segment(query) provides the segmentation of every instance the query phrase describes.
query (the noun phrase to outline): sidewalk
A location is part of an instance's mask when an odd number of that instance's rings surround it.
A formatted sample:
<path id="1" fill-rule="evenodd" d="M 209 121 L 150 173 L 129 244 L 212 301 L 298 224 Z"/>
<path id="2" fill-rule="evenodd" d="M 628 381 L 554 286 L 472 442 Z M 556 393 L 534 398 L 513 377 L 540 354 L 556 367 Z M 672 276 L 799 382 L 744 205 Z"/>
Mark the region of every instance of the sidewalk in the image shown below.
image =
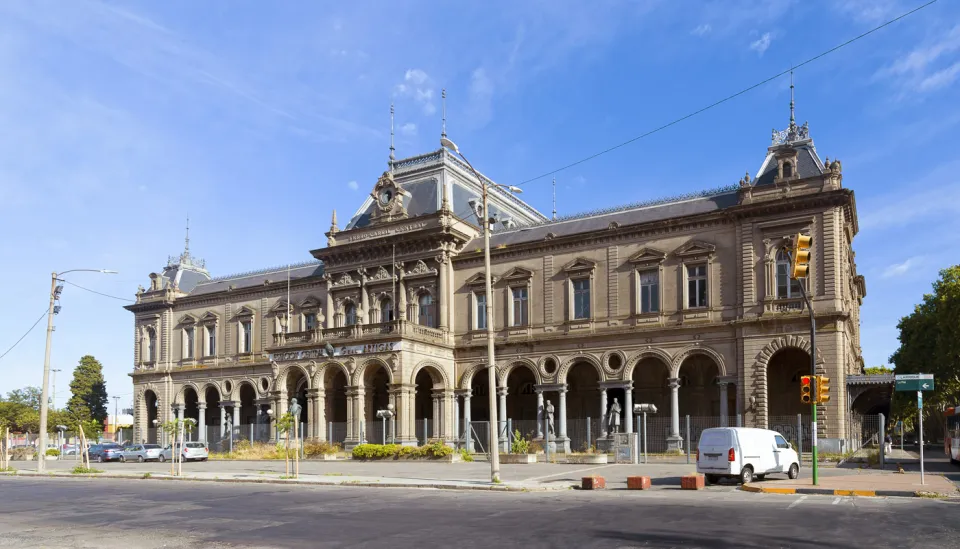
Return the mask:
<path id="1" fill-rule="evenodd" d="M 960 492 L 950 480 L 939 474 L 925 474 L 925 483 L 920 485 L 920 475 L 916 473 L 908 473 L 902 474 L 885 472 L 881 474 L 856 474 L 821 477 L 818 486 L 813 486 L 810 479 L 796 480 L 770 480 L 760 483 L 752 483 L 742 487 L 743 491 L 762 493 L 797 494 L 849 496 L 886 496 L 913 497 L 929 495 L 933 496 L 956 497 L 960 496 Z"/>

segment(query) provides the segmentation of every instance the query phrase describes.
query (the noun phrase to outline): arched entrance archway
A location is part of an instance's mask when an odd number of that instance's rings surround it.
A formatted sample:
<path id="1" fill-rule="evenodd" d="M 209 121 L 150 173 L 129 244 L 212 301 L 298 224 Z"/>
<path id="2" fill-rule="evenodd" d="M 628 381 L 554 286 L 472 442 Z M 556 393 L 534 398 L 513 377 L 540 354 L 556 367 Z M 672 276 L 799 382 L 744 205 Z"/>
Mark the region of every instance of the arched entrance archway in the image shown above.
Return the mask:
<path id="1" fill-rule="evenodd" d="M 343 444 L 347 435 L 347 405 L 346 388 L 348 384 L 347 378 L 342 368 L 332 365 L 328 365 L 323 374 L 324 400 L 324 417 L 328 424 L 327 438 L 332 443 Z"/>
<path id="2" fill-rule="evenodd" d="M 810 405 L 803 405 L 800 401 L 800 376 L 810 375 L 810 355 L 804 350 L 793 347 L 786 347 L 779 350 L 770 358 L 767 368 L 767 396 L 768 426 L 776 422 L 782 422 L 783 418 L 792 418 L 795 425 L 797 414 L 810 414 Z"/>
<path id="3" fill-rule="evenodd" d="M 375 362 L 367 365 L 363 372 L 363 379 L 364 399 L 363 406 L 365 423 L 362 427 L 363 431 L 361 439 L 373 443 L 385 443 L 386 435 L 383 431 L 383 422 L 376 417 L 376 411 L 386 409 L 389 402 L 389 393 L 390 375 L 385 365 Z"/>
<path id="4" fill-rule="evenodd" d="M 151 390 L 146 390 L 143 397 L 146 414 L 146 435 L 145 439 L 148 444 L 158 444 L 159 437 L 158 436 L 158 399 L 156 394 Z"/>
<path id="5" fill-rule="evenodd" d="M 186 435 L 189 440 L 194 440 L 198 439 L 200 435 L 199 412 L 199 396 L 193 387 L 188 386 L 183 389 L 183 400 L 184 408 L 183 415 L 184 419 L 189 418 L 197 422 L 194 432 L 190 433 Z"/>
<path id="6" fill-rule="evenodd" d="M 537 426 L 539 407 L 535 388 L 537 381 L 534 373 L 527 364 L 522 363 L 514 366 L 508 374 L 506 381 L 507 393 L 506 407 L 507 413 L 505 420 L 509 419 L 513 430 L 519 431 L 526 439 L 530 440 L 542 437 L 542 426 Z M 512 440 L 513 433 L 509 433 Z"/>
<path id="7" fill-rule="evenodd" d="M 475 447 L 479 451 L 488 451 L 490 438 L 489 431 L 489 401 L 490 389 L 487 370 L 483 367 L 474 372 L 470 384 L 471 393 L 470 404 L 470 425 L 464 426 L 472 436 L 471 447 Z"/>
<path id="8" fill-rule="evenodd" d="M 286 389 L 287 397 L 286 410 L 290 410 L 291 399 L 296 398 L 300 409 L 297 419 L 297 435 L 301 438 L 305 438 L 305 433 L 309 432 L 309 419 L 307 399 L 307 393 L 309 382 L 305 373 L 299 367 L 293 367 L 288 371 L 286 379 Z M 291 432 L 288 436 L 293 437 L 295 433 Z"/>
<path id="9" fill-rule="evenodd" d="M 443 438 L 444 383 L 442 375 L 435 367 L 427 365 L 421 368 L 415 378 L 416 391 L 414 416 L 416 423 L 415 434 L 420 444 L 425 444 L 432 440 Z"/>
<path id="10" fill-rule="evenodd" d="M 692 354 L 682 361 L 678 374 L 681 383 L 678 390 L 679 406 L 679 415 L 683 416 L 719 418 L 720 412 L 720 399 L 718 381 L 720 373 L 719 367 L 711 357 L 701 354 Z"/>
<path id="11" fill-rule="evenodd" d="M 257 395 L 256 391 L 250 383 L 242 382 L 239 387 L 240 422 L 241 426 L 239 434 L 239 438 L 251 440 L 257 436 L 253 427 L 257 422 L 257 408 L 255 402 Z"/>
<path id="12" fill-rule="evenodd" d="M 641 359 L 635 366 L 631 376 L 634 394 L 633 399 L 633 404 L 652 404 L 656 406 L 658 412 L 654 415 L 648 415 L 646 425 L 648 450 L 654 452 L 663 452 L 667 450 L 667 437 L 669 433 L 671 410 L 670 395 L 668 385 L 670 374 L 669 365 L 659 358 L 652 355 Z M 642 436 L 643 423 L 641 418 L 641 423 L 635 426 L 635 430 Z"/>
<path id="13" fill-rule="evenodd" d="M 566 377 L 567 393 L 566 399 L 567 415 L 566 425 L 567 429 L 566 433 L 570 440 L 570 448 L 576 452 L 596 445 L 597 438 L 601 436 L 602 415 L 599 383 L 600 379 L 599 373 L 594 365 L 588 362 L 582 361 L 573 365 L 568 372 Z"/>
<path id="14" fill-rule="evenodd" d="M 227 417 L 226 411 L 220 406 L 221 401 L 221 397 L 217 388 L 213 386 L 208 386 L 204 391 L 204 400 L 206 405 L 205 416 L 205 439 L 208 443 L 209 447 L 223 450 L 220 447 L 225 433 L 229 435 L 225 421 Z"/>

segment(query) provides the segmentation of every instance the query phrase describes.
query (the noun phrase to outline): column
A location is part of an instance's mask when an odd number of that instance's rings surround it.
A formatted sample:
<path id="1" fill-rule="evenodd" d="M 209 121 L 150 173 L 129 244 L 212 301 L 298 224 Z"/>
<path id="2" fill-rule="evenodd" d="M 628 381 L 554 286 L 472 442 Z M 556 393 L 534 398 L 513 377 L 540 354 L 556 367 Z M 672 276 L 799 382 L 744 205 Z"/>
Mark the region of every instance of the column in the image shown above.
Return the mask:
<path id="1" fill-rule="evenodd" d="M 680 386 L 680 382 L 679 378 L 668 378 L 668 386 L 670 390 L 671 406 L 671 417 L 670 430 L 667 438 L 668 446 L 668 450 L 682 450 L 682 438 L 679 432 L 679 406 L 678 391 Z"/>
<path id="2" fill-rule="evenodd" d="M 728 387 L 729 383 L 725 381 L 718 381 L 720 396 L 720 427 L 728 427 Z"/>
<path id="3" fill-rule="evenodd" d="M 315 398 L 314 408 L 315 412 L 314 416 L 316 424 L 314 429 L 315 437 L 321 441 L 327 441 L 329 436 L 327 433 L 327 422 L 325 414 L 325 393 L 320 390 Z"/>
<path id="4" fill-rule="evenodd" d="M 544 401 L 543 392 L 540 388 L 535 389 L 537 405 L 537 419 L 536 438 L 540 439 L 544 438 L 544 429 L 543 425 L 544 417 Z"/>
<path id="5" fill-rule="evenodd" d="M 438 257 L 439 289 L 437 293 L 437 299 L 438 303 L 435 304 L 439 311 L 439 329 L 444 330 L 447 328 L 447 299 L 448 293 L 447 288 L 448 280 L 446 264 L 447 260 L 445 254 L 441 253 Z"/>
<path id="6" fill-rule="evenodd" d="M 454 392 L 449 390 L 443 392 L 441 405 L 442 415 L 442 434 L 445 442 L 455 441 L 456 437 L 456 417 L 458 413 L 457 401 Z"/>
<path id="7" fill-rule="evenodd" d="M 439 400 L 440 398 L 438 394 L 432 394 L 432 415 L 431 419 L 432 423 L 429 435 L 425 434 L 429 440 L 429 438 L 438 438 L 440 433 L 440 404 Z"/>
<path id="8" fill-rule="evenodd" d="M 455 322 L 454 301 L 454 288 L 455 282 L 454 273 L 452 265 L 452 257 L 446 261 L 447 270 L 448 290 L 444 297 L 446 301 L 446 306 L 448 313 L 448 322 L 451 332 L 453 331 Z"/>
<path id="9" fill-rule="evenodd" d="M 172 408 L 174 419 L 183 419 L 183 414 L 185 407 L 183 404 L 173 404 Z"/>
<path id="10" fill-rule="evenodd" d="M 459 446 L 460 433 L 461 431 L 459 418 L 460 420 L 459 405 L 460 401 L 459 396 L 455 393 L 451 393 L 452 396 L 453 410 L 452 435 L 455 447 Z"/>
<path id="11" fill-rule="evenodd" d="M 359 438 L 361 443 L 366 443 L 368 440 L 368 433 L 366 433 L 366 421 L 365 406 L 366 402 L 365 395 L 365 391 L 362 386 L 358 386 L 354 402 L 354 413 L 355 433 Z"/>
<path id="12" fill-rule="evenodd" d="M 466 450 L 469 452 L 473 452 L 474 448 L 473 433 L 471 426 L 472 413 L 471 412 L 471 394 L 472 390 L 468 388 L 468 392 L 464 396 L 464 431 L 466 439 Z"/>
<path id="13" fill-rule="evenodd" d="M 559 438 L 563 441 L 564 451 L 567 453 L 571 452 L 569 438 L 567 435 L 567 412 L 566 399 L 567 389 L 564 385 L 559 391 Z"/>
<path id="14" fill-rule="evenodd" d="M 506 403 L 506 399 L 508 391 L 507 387 L 500 387 L 496 390 L 499 396 L 498 407 L 498 425 L 493 427 L 498 429 L 498 433 L 504 433 L 499 439 L 504 452 L 509 451 L 510 442 L 512 439 L 512 433 L 505 433 L 505 429 L 507 417 Z"/>
<path id="15" fill-rule="evenodd" d="M 633 433 L 633 405 L 632 382 L 630 382 L 624 387 L 625 391 L 625 395 L 624 410 L 625 412 L 624 433 Z"/>
<path id="16" fill-rule="evenodd" d="M 399 320 L 407 320 L 407 314 L 406 288 L 404 279 L 402 277 L 402 264 L 399 270 L 401 275 L 398 282 L 398 300 L 395 306 L 396 315 Z"/>
<path id="17" fill-rule="evenodd" d="M 220 419 L 219 430 L 221 434 L 221 437 L 227 437 L 229 433 L 225 430 L 228 423 L 227 410 L 225 405 L 221 403 L 220 406 Z"/>
<path id="18" fill-rule="evenodd" d="M 600 427 L 601 438 L 607 438 L 608 436 L 606 417 L 607 407 L 607 393 L 606 388 L 602 387 L 600 390 Z"/>
<path id="19" fill-rule="evenodd" d="M 366 279 L 365 275 L 361 274 L 361 286 L 360 290 L 361 300 L 361 313 L 358 319 L 358 323 L 363 324 L 368 324 L 369 312 L 369 300 L 368 289 L 366 285 Z"/>
<path id="20" fill-rule="evenodd" d="M 198 440 L 202 442 L 206 442 L 207 438 L 206 427 L 206 403 L 198 403 L 198 423 L 197 428 L 198 436 Z"/>
<path id="21" fill-rule="evenodd" d="M 326 284 L 326 288 L 325 317 L 325 321 L 327 329 L 335 327 L 334 302 L 331 290 L 331 280 L 327 276 Z"/>
<path id="22" fill-rule="evenodd" d="M 240 424 L 240 406 L 234 403 L 232 407 L 233 423 L 234 429 L 239 428 Z"/>

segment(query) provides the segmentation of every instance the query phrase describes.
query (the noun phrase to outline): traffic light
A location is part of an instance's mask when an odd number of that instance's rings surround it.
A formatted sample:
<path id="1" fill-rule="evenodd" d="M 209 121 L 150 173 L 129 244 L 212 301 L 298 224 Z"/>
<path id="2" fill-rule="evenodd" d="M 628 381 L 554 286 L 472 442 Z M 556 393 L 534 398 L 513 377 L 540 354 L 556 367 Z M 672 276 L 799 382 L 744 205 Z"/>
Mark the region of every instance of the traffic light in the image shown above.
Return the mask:
<path id="1" fill-rule="evenodd" d="M 813 402 L 812 379 L 813 376 L 806 375 L 800 377 L 801 391 L 801 402 L 804 404 L 810 404 Z"/>
<path id="2" fill-rule="evenodd" d="M 810 249 L 812 246 L 812 237 L 798 233 L 794 236 L 791 272 L 791 278 L 798 279 L 807 277 L 809 271 Z"/>
<path id="3" fill-rule="evenodd" d="M 819 375 L 816 378 L 816 402 L 819 404 L 827 403 L 830 399 L 829 390 L 830 389 L 829 384 L 830 380 L 827 376 Z"/>

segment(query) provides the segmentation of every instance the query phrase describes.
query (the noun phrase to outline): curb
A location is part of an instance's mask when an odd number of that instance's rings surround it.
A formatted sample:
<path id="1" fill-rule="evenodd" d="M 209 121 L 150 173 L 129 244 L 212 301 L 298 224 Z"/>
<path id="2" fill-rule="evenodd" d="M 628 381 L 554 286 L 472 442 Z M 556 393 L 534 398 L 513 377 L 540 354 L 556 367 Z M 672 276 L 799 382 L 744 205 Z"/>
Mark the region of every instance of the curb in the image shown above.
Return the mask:
<path id="1" fill-rule="evenodd" d="M 933 492 L 896 490 L 859 490 L 837 489 L 807 488 L 765 487 L 746 485 L 742 485 L 739 490 L 751 493 L 791 494 L 804 495 L 849 496 L 860 497 L 930 497 L 947 498 L 951 496 Z"/>
<path id="2" fill-rule="evenodd" d="M 231 478 L 215 479 L 211 478 L 187 477 L 153 476 L 146 478 L 142 476 L 107 474 L 98 473 L 94 474 L 81 474 L 45 473 L 41 474 L 25 471 L 0 472 L 0 476 L 40 478 L 107 479 L 158 481 L 207 482 L 238 484 L 274 484 L 308 486 L 360 487 L 457 490 L 470 491 L 519 492 L 543 492 L 569 490 L 569 486 L 557 487 L 526 487 L 502 485 L 457 485 L 433 483 L 423 483 L 411 484 L 392 482 L 351 481 L 335 482 L 327 482 L 307 480 L 259 478 L 243 479 Z"/>

